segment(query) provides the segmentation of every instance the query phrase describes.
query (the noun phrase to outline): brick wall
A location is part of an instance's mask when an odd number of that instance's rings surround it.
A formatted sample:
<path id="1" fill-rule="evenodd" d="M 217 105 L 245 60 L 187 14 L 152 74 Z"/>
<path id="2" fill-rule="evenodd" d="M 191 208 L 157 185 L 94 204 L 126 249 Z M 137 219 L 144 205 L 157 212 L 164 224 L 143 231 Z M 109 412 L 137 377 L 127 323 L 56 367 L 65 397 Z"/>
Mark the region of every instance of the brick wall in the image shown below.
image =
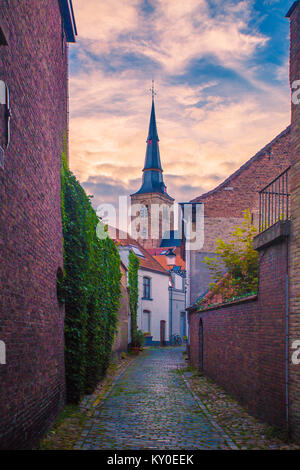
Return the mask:
<path id="1" fill-rule="evenodd" d="M 267 247 L 262 247 L 259 252 L 259 290 L 258 297 L 207 310 L 202 313 L 190 313 L 190 353 L 191 361 L 194 366 L 199 367 L 200 357 L 200 346 L 199 323 L 201 317 L 203 326 L 203 371 L 242 403 L 251 413 L 273 425 L 284 428 L 286 423 L 285 414 L 285 334 L 287 249 L 287 239 L 275 242 Z"/>
<path id="2" fill-rule="evenodd" d="M 58 0 L 11 0 L 1 2 L 0 23 L 7 35 L 8 46 L 0 46 L 0 79 L 9 84 L 12 110 L 11 129 L 11 144 L 5 155 L 4 168 L 0 170 L 0 223 L 1 229 L 0 252 L 0 282 L 1 286 L 0 325 L 0 340 L 5 341 L 7 352 L 7 365 L 0 365 L 0 448 L 20 448 L 33 446 L 53 421 L 64 402 L 64 311 L 58 304 L 56 292 L 56 275 L 58 268 L 63 266 L 61 214 L 60 209 L 60 171 L 63 134 L 67 129 L 67 45 L 62 36 L 62 23 Z"/>
<path id="3" fill-rule="evenodd" d="M 300 277 L 300 175 L 300 104 L 292 104 L 291 146 L 292 155 L 291 182 L 292 215 L 291 236 L 290 261 L 290 296 L 289 343 L 291 347 L 294 341 L 300 340 L 300 299 L 299 295 Z M 300 365 L 294 365 L 290 362 L 289 382 L 290 422 L 291 434 L 300 442 Z M 295 2 L 294 9 L 290 12 L 291 34 L 290 73 L 290 78 L 291 84 L 295 81 L 300 79 L 300 2 Z M 292 349 L 289 356 L 292 357 Z"/>
<path id="4" fill-rule="evenodd" d="M 127 352 L 128 348 L 128 327 L 130 311 L 129 302 L 129 292 L 127 286 L 127 267 L 126 269 L 122 263 L 121 266 L 121 271 L 122 275 L 121 284 L 121 292 L 120 307 L 118 313 L 118 328 L 116 338 L 112 350 L 113 354 L 119 355 L 123 352 Z"/>
<path id="5" fill-rule="evenodd" d="M 131 195 L 131 206 L 140 205 L 148 207 L 148 218 L 139 218 L 139 211 L 136 217 L 135 210 L 133 214 L 132 221 L 133 229 L 139 234 L 138 241 L 145 249 L 151 249 L 160 247 L 161 240 L 165 233 L 165 232 L 173 229 L 173 215 L 172 213 L 174 200 L 169 196 L 165 194 L 155 193 L 143 193 L 141 194 L 135 194 Z M 163 219 L 163 209 L 164 205 L 169 211 L 169 220 Z M 142 233 L 143 226 L 147 231 L 147 238 L 143 240 Z"/>
<path id="6" fill-rule="evenodd" d="M 251 210 L 254 224 L 258 227 L 259 215 L 259 191 L 275 178 L 290 165 L 290 127 L 288 127 L 240 168 L 215 189 L 194 199 L 193 202 L 202 202 L 204 206 L 204 244 L 202 250 L 192 251 L 190 255 L 191 282 L 190 289 L 190 302 L 193 302 L 208 289 L 211 279 L 206 266 L 201 260 L 206 256 L 214 256 L 216 241 L 219 236 L 225 241 L 229 241 L 233 229 L 242 222 L 243 212 L 246 208 Z"/>

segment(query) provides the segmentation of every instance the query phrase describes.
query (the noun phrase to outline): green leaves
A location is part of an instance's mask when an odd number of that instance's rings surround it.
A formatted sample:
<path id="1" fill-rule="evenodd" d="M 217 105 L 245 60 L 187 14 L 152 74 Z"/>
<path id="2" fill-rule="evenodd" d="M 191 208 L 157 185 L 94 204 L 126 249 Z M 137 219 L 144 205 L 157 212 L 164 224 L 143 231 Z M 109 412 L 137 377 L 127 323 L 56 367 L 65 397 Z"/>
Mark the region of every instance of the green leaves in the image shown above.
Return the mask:
<path id="1" fill-rule="evenodd" d="M 216 243 L 216 257 L 208 258 L 207 256 L 204 261 L 212 272 L 212 277 L 214 281 L 210 286 L 211 291 L 217 294 L 221 295 L 223 301 L 249 294 L 257 291 L 258 281 L 258 255 L 257 251 L 253 249 L 253 238 L 256 233 L 256 229 L 252 223 L 250 210 L 244 210 L 244 219 L 241 226 L 237 226 L 232 233 L 232 239 L 226 242 L 219 238 Z"/>
<path id="2" fill-rule="evenodd" d="M 65 304 L 65 351 L 67 398 L 69 402 L 77 403 L 84 393 L 91 393 L 105 372 L 109 363 L 115 332 L 117 328 L 117 318 L 121 288 L 120 258 L 115 244 L 109 237 L 104 240 L 99 240 L 96 235 L 96 230 L 99 220 L 92 206 L 89 198 L 68 167 L 65 152 L 63 152 L 62 159 L 61 187 L 62 193 L 62 217 L 64 248 L 64 279 L 59 281 L 58 291 L 63 293 Z"/>
<path id="3" fill-rule="evenodd" d="M 138 346 L 139 335 L 137 325 L 137 318 L 138 300 L 139 296 L 138 291 L 138 271 L 140 263 L 138 258 L 134 252 L 130 251 L 128 261 L 129 259 L 128 272 L 129 295 L 131 318 L 131 342 L 132 346 Z"/>

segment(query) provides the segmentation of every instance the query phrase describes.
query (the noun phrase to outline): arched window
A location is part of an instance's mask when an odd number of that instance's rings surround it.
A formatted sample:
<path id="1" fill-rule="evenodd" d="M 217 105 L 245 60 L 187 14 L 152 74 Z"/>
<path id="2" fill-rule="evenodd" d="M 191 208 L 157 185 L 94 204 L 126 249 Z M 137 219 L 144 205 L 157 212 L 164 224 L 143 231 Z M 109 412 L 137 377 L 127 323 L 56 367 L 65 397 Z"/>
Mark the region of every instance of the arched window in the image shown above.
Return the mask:
<path id="1" fill-rule="evenodd" d="M 1 27 L 0 25 L 0 45 L 4 45 L 7 46 L 8 44 L 4 33 L 2 28 Z"/>

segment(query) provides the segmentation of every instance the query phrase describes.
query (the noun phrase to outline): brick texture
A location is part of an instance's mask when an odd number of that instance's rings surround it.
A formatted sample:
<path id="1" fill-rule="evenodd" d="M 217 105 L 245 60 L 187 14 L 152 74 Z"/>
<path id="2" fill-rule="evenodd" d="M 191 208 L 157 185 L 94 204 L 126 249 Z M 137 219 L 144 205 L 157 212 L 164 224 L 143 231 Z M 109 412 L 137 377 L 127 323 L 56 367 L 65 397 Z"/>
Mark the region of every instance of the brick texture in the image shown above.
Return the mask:
<path id="1" fill-rule="evenodd" d="M 60 172 L 63 135 L 67 130 L 67 45 L 62 33 L 62 22 L 58 0 L 11 0 L 1 2 L 0 23 L 7 34 L 8 46 L 0 46 L 0 80 L 4 80 L 10 88 L 12 116 L 11 123 L 11 144 L 5 155 L 4 168 L 0 170 L 0 223 L 1 229 L 0 252 L 0 326 L 0 339 L 5 342 L 7 351 L 7 365 L 0 365 L 0 448 L 26 448 L 34 446 L 51 424 L 64 403 L 65 391 L 64 366 L 64 309 L 58 304 L 56 290 L 56 276 L 58 269 L 63 267 L 60 187 Z"/>
<path id="2" fill-rule="evenodd" d="M 158 193 L 150 193 L 146 194 L 135 194 L 131 195 L 131 205 L 142 205 L 148 207 L 148 218 L 140 218 L 138 214 L 133 213 L 132 221 L 133 227 L 136 227 L 136 230 L 139 235 L 137 239 L 140 244 L 146 249 L 158 248 L 160 246 L 161 240 L 165 232 L 173 229 L 173 213 L 172 215 L 174 199 L 167 195 Z M 163 209 L 164 205 L 167 210 L 170 210 L 168 219 L 163 219 Z M 148 236 L 144 239 L 142 236 L 142 230 L 145 226 Z"/>
<path id="3" fill-rule="evenodd" d="M 290 258 L 290 297 L 289 344 L 292 345 L 293 341 L 300 340 L 300 297 L 299 293 L 300 279 L 300 105 L 292 104 L 291 146 L 292 154 L 291 183 L 292 216 Z M 300 366 L 290 363 L 289 380 L 290 426 L 292 435 L 300 442 Z M 291 84 L 296 80 L 300 80 L 300 3 L 296 1 L 295 6 L 290 18 L 291 27 L 290 71 L 290 78 Z M 289 356 L 292 357 L 292 349 Z"/>
<path id="4" fill-rule="evenodd" d="M 190 353 L 191 361 L 194 366 L 199 367 L 200 362 L 201 350 L 199 323 L 201 318 L 203 326 L 203 371 L 236 398 L 255 416 L 281 428 L 285 428 L 286 424 L 285 403 L 285 330 L 286 296 L 287 250 L 287 239 L 263 249 L 259 253 L 259 292 L 257 298 L 209 309 L 200 313 L 190 313 Z"/>
<path id="5" fill-rule="evenodd" d="M 190 255 L 191 280 L 190 287 L 190 303 L 194 302 L 200 295 L 207 291 L 211 278 L 208 268 L 203 262 L 204 256 L 214 256 L 217 237 L 227 242 L 231 237 L 232 230 L 238 225 L 242 223 L 243 211 L 249 208 L 252 214 L 254 224 L 258 227 L 259 219 L 259 191 L 285 170 L 290 164 L 290 127 L 288 127 L 221 184 L 213 190 L 194 199 L 193 202 L 202 202 L 204 206 L 204 244 L 202 250 L 192 251 Z"/>

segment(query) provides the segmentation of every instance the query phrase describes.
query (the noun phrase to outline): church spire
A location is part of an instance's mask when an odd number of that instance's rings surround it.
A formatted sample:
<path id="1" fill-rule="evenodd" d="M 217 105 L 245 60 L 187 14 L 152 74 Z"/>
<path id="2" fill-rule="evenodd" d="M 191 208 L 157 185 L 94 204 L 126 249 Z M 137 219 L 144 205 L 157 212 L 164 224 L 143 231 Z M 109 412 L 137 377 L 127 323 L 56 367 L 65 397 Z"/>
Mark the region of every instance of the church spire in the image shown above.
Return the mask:
<path id="1" fill-rule="evenodd" d="M 152 81 L 152 103 L 149 127 L 148 135 L 146 143 L 147 143 L 145 161 L 143 171 L 143 182 L 141 188 L 136 194 L 145 193 L 166 193 L 166 188 L 163 179 L 159 148 L 159 141 L 157 129 L 154 98 L 155 96 L 154 81 Z"/>

